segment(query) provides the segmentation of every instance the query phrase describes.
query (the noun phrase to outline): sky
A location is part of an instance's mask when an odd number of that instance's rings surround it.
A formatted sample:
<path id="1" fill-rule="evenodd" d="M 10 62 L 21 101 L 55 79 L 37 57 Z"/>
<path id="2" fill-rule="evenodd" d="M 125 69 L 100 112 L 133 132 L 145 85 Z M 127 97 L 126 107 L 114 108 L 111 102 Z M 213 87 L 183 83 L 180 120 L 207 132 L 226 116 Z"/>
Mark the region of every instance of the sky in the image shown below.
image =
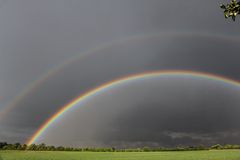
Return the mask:
<path id="1" fill-rule="evenodd" d="M 236 80 L 240 79 L 239 71 L 240 67 L 239 42 L 239 19 L 234 22 L 225 19 L 218 4 L 227 2 L 227 0 L 216 0 L 206 1 L 186 0 L 182 1 L 176 0 L 166 1 L 152 0 L 71 0 L 0 0 L 0 7 L 0 141 L 17 142 L 26 142 L 49 117 L 73 99 L 89 90 L 109 81 L 132 74 L 155 70 L 187 70 L 211 73 L 227 77 Z M 171 78 L 167 81 L 160 78 L 145 81 L 140 84 L 130 83 L 128 87 L 123 86 L 96 97 L 82 106 L 68 113 L 45 132 L 38 142 L 44 142 L 50 144 L 75 146 L 82 145 L 114 145 L 119 146 L 130 145 L 162 145 L 171 146 L 181 144 L 192 144 L 233 143 L 240 135 L 240 131 L 235 114 L 240 112 L 236 106 L 240 103 L 237 99 L 240 95 L 240 86 L 230 87 L 226 84 L 195 78 L 186 78 L 180 76 Z M 95 114 L 105 117 L 105 114 L 110 116 L 98 121 Z M 213 123 L 217 126 L 210 129 L 209 123 Z M 93 135 L 86 134 L 88 131 L 94 133 Z M 170 95 L 164 93 L 167 89 Z M 113 96 L 107 96 L 110 92 Z M 66 137 L 66 131 L 70 136 Z M 113 130 L 108 132 L 109 127 Z M 161 89 L 168 86 L 166 90 Z M 149 86 L 150 81 L 153 86 Z"/>

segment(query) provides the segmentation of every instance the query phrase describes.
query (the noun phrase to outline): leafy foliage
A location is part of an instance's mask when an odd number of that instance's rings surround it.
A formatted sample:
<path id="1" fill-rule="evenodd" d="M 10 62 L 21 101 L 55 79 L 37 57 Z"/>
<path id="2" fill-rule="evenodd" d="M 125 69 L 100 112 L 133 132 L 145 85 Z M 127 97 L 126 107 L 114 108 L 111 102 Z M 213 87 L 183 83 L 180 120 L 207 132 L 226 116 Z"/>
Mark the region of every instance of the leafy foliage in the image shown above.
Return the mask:
<path id="1" fill-rule="evenodd" d="M 226 5 L 222 4 L 221 3 L 220 8 L 224 9 L 224 14 L 225 18 L 231 17 L 234 22 L 235 20 L 237 15 L 240 14 L 240 1 L 237 2 L 237 0 L 231 0 L 229 4 Z"/>

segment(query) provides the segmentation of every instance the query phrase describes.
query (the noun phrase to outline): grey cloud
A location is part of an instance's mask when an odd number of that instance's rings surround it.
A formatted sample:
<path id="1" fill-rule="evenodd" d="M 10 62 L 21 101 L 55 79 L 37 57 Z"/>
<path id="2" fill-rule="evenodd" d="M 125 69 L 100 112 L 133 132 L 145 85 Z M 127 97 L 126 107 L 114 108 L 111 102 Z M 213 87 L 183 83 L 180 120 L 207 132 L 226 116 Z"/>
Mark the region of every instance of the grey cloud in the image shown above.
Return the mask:
<path id="1" fill-rule="evenodd" d="M 114 79 L 131 74 L 154 70 L 175 69 L 193 70 L 219 74 L 238 79 L 239 74 L 236 74 L 239 67 L 238 61 L 239 57 L 234 51 L 239 50 L 239 48 L 236 41 L 228 42 L 227 40 L 215 39 L 208 36 L 178 35 L 180 36 L 174 35 L 168 36 L 167 34 L 164 36 L 153 36 L 142 38 L 131 39 L 127 41 L 122 41 L 121 43 L 117 43 L 104 49 L 99 50 L 84 57 L 67 66 L 59 72 L 53 76 L 48 78 L 46 82 L 41 85 L 28 95 L 21 101 L 15 107 L 1 123 L 16 127 L 17 128 L 32 128 L 29 132 L 29 136 L 49 117 L 72 99 L 90 89 Z M 205 101 L 199 101 L 199 106 L 205 105 Z M 232 47 L 233 52 L 228 52 L 229 47 Z M 213 101 L 212 104 L 218 106 L 218 102 Z M 196 97 L 192 97 L 192 101 L 194 101 Z M 219 48 L 211 47 L 214 46 L 220 46 Z M 227 101 L 222 103 L 232 103 Z M 230 97 L 227 93 L 225 96 Z M 150 104 L 154 102 L 149 101 Z M 235 98 L 232 102 L 236 101 Z M 204 112 L 204 110 L 199 111 Z"/>
<path id="2" fill-rule="evenodd" d="M 220 0 L 204 1 L 197 1 L 187 0 L 183 2 L 176 0 L 170 1 L 148 0 L 83 0 L 79 1 L 75 0 L 44 0 L 40 1 L 34 0 L 17 0 L 13 1 L 6 1 L 0 8 L 0 88 L 0 104 L 2 108 L 14 99 L 21 91 L 47 71 L 53 68 L 93 47 L 134 35 L 164 32 L 191 32 L 231 36 L 239 36 L 239 21 L 233 23 L 224 19 L 222 12 L 219 8 Z M 239 39 L 224 39 L 205 36 L 187 35 L 169 35 L 155 36 L 120 42 L 109 47 L 95 52 L 67 66 L 55 75 L 51 77 L 33 91 L 24 97 L 6 117 L 0 121 L 0 130 L 5 132 L 8 137 L 0 136 L 7 141 L 24 141 L 49 117 L 65 104 L 77 96 L 88 90 L 113 79 L 135 73 L 153 70 L 176 69 L 203 71 L 223 75 L 235 79 L 239 79 Z M 236 98 L 222 102 L 227 104 L 238 103 L 236 96 Z M 148 104 L 160 105 L 149 100 Z M 19 133 L 19 138 L 10 135 Z M 223 107 L 226 113 L 231 111 Z M 29 132 L 22 134 L 22 129 Z M 199 106 L 206 105 L 202 101 Z M 125 101 L 131 101 L 128 96 Z M 211 104 L 222 105 L 215 102 Z M 226 93 L 225 98 L 230 96 Z M 227 125 L 223 123 L 223 128 Z M 223 116 L 220 112 L 219 117 Z M 131 104 L 135 106 L 140 104 Z M 218 130 L 222 128 L 213 128 Z"/>
<path id="3" fill-rule="evenodd" d="M 144 0 L 124 0 L 120 1 L 116 0 L 80 0 L 82 1 L 71 0 L 67 1 L 63 0 L 40 1 L 34 0 L 13 0 L 15 1 L 1 0 L 2 7 L 0 11 L 1 28 L 0 33 L 0 46 L 1 52 L 0 65 L 1 81 L 0 86 L 1 90 L 7 97 L 4 103 L 8 102 L 22 90 L 48 70 L 62 63 L 67 59 L 76 55 L 83 51 L 98 45 L 131 35 L 152 33 L 159 32 L 165 32 L 166 30 L 179 31 L 191 31 L 232 35 L 238 35 L 239 26 L 237 21 L 235 24 L 225 20 L 219 7 L 220 0 L 204 1 L 196 1 L 188 0 L 183 2 L 179 1 L 167 1 L 151 0 L 147 2 Z"/>

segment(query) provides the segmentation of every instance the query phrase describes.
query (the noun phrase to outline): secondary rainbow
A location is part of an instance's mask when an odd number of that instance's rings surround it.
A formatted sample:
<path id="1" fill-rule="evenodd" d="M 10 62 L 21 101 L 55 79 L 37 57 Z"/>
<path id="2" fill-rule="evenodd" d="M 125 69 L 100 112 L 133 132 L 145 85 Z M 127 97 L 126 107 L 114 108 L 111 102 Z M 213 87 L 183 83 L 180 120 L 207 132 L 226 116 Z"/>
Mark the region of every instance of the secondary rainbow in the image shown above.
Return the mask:
<path id="1" fill-rule="evenodd" d="M 175 36 L 192 37 L 190 36 L 199 37 L 205 37 L 225 40 L 233 42 L 239 42 L 240 40 L 238 36 L 220 35 L 215 34 L 211 33 L 196 33 L 192 31 L 190 32 L 180 32 L 170 31 L 166 31 L 164 32 L 143 34 L 135 35 L 131 35 L 126 37 L 119 40 L 116 40 L 106 43 L 100 45 L 92 48 L 67 60 L 63 63 L 51 69 L 47 72 L 42 75 L 37 79 L 25 88 L 8 104 L 2 109 L 0 111 L 0 119 L 1 119 L 8 115 L 9 112 L 16 107 L 17 107 L 18 103 L 19 103 L 30 94 L 36 90 L 45 82 L 51 77 L 52 77 L 63 70 L 66 66 L 70 65 L 78 60 L 94 53 L 102 49 L 108 48 L 117 44 L 122 43 L 128 41 L 135 41 L 140 40 L 146 38 L 165 36 Z"/>
<path id="2" fill-rule="evenodd" d="M 88 98 L 90 98 L 98 93 L 107 89 L 118 85 L 121 84 L 140 79 L 144 78 L 149 77 L 172 75 L 191 76 L 195 77 L 211 79 L 213 80 L 220 81 L 230 84 L 238 86 L 240 86 L 240 82 L 235 80 L 229 79 L 229 78 L 213 74 L 202 72 L 189 71 L 181 70 L 164 70 L 162 71 L 156 71 L 140 73 L 131 75 L 111 81 L 93 89 L 79 96 L 71 101 L 71 102 L 64 106 L 46 121 L 35 133 L 27 142 L 28 146 L 29 145 L 35 142 L 43 133 L 45 131 L 59 118 L 66 112 L 77 104 Z"/>

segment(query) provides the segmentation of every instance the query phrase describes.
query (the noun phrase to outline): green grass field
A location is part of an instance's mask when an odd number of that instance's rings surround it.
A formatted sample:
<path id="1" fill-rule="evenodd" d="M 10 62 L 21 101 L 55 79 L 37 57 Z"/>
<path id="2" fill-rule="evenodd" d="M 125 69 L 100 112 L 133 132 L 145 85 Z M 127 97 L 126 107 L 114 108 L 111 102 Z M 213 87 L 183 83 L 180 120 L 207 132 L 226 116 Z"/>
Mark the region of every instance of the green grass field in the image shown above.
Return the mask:
<path id="1" fill-rule="evenodd" d="M 0 160 L 240 160 L 240 150 L 225 150 L 221 151 L 199 151 L 177 152 L 124 152 L 103 153 L 95 152 L 43 152 L 19 151 L 0 151 Z"/>

